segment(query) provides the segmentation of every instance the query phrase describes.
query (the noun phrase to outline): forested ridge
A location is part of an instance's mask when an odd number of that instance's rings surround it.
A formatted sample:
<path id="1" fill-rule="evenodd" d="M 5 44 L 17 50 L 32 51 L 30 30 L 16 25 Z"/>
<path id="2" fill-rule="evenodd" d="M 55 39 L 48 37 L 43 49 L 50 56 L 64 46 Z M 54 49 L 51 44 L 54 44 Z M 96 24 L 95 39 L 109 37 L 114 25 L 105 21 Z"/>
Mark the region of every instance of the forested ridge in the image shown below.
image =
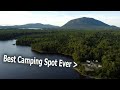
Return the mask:
<path id="1" fill-rule="evenodd" d="M 85 75 L 88 75 L 100 78 L 120 78 L 120 30 L 0 30 L 0 40 L 5 40 L 17 38 L 16 44 L 18 45 L 22 45 L 31 46 L 32 50 L 35 51 L 42 53 L 58 53 L 66 55 L 72 56 L 73 60 L 78 63 L 78 65 L 77 70 L 81 73 Z M 94 71 L 88 72 L 85 70 L 85 66 L 82 63 L 86 62 L 86 60 L 90 60 L 90 61 L 94 60 L 98 60 L 99 64 L 100 62 L 102 66 L 103 67 L 95 69 Z"/>

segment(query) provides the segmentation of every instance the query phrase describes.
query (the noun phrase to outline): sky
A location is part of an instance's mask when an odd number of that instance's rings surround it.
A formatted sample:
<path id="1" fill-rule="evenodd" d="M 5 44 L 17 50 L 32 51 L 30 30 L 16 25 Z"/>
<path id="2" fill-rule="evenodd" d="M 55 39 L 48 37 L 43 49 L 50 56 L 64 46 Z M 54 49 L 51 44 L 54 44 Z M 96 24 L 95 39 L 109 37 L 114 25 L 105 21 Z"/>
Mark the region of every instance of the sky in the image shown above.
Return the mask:
<path id="1" fill-rule="evenodd" d="M 120 11 L 0 11 L 0 25 L 21 25 L 31 23 L 36 23 L 49 24 L 59 26 L 61 26 L 68 22 L 70 20 L 83 17 L 87 17 L 94 18 L 110 25 L 114 25 L 120 27 Z"/>

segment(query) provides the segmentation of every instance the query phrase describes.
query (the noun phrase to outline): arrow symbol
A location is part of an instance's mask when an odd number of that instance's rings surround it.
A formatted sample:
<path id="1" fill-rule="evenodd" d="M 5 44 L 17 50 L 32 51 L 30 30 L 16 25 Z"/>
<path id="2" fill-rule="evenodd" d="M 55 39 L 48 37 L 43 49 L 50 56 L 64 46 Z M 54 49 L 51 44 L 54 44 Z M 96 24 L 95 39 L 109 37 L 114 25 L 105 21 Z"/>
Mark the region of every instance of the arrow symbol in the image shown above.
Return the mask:
<path id="1" fill-rule="evenodd" d="M 74 62 L 73 61 L 74 65 L 73 67 L 76 67 L 77 65 L 78 64 Z"/>

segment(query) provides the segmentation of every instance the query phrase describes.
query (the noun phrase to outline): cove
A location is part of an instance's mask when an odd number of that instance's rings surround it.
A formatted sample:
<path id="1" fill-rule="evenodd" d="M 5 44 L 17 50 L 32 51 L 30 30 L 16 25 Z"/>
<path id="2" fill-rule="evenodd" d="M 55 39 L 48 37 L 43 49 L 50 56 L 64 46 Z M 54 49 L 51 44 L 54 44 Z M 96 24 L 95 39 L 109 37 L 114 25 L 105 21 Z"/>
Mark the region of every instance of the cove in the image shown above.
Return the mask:
<path id="1" fill-rule="evenodd" d="M 31 47 L 26 46 L 22 46 L 12 45 L 17 42 L 15 41 L 17 40 L 9 40 L 5 41 L 0 41 L 0 79 L 78 79 L 82 78 L 79 73 L 74 70 L 73 68 L 51 67 L 48 68 L 43 66 L 44 67 L 39 67 L 35 65 L 33 65 L 30 67 L 29 65 L 19 64 L 8 63 L 4 63 L 2 59 L 3 59 L 3 55 L 15 56 L 19 56 L 32 58 L 35 57 L 45 59 L 43 58 L 48 58 L 52 60 L 59 59 L 61 59 L 65 61 L 73 61 L 72 58 L 62 55 L 56 54 L 43 54 L 37 53 L 31 50 Z"/>

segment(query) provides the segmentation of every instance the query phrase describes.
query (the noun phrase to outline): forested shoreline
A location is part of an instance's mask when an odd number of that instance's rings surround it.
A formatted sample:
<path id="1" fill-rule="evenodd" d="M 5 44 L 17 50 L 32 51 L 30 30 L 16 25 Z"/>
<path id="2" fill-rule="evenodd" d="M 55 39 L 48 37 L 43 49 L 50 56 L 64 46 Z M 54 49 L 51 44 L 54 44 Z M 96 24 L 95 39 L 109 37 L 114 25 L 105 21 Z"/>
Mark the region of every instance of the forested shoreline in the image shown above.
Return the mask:
<path id="1" fill-rule="evenodd" d="M 103 78 L 120 78 L 120 30 L 0 30 L 0 40 L 7 40 L 17 38 L 16 45 L 31 46 L 32 50 L 34 51 L 41 52 L 54 53 L 58 53 L 71 56 L 76 63 L 78 63 L 78 65 L 77 70 L 84 75 L 89 75 L 94 77 Z M 86 61 L 86 60 L 93 61 L 91 60 L 96 60 L 103 66 L 100 68 L 95 68 L 94 71 L 89 72 L 85 70 L 85 66 L 82 64 L 87 62 Z"/>

